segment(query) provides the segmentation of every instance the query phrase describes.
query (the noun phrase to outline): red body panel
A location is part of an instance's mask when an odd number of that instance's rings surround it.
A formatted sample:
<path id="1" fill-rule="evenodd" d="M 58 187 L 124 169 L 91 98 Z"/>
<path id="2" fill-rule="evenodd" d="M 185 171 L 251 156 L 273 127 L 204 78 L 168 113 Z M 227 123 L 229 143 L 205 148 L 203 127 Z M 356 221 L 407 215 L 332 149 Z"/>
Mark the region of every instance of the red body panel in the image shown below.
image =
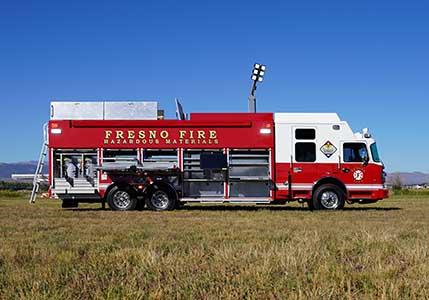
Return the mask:
<path id="1" fill-rule="evenodd" d="M 388 197 L 388 190 L 383 187 L 382 177 L 383 167 L 376 164 L 371 164 L 364 166 L 359 163 L 345 163 L 337 164 L 315 163 L 293 163 L 292 168 L 290 163 L 276 163 L 276 182 L 279 187 L 275 196 L 280 199 L 285 199 L 289 198 L 296 199 L 310 199 L 314 188 L 318 182 L 331 179 L 337 180 L 345 185 L 348 193 L 348 199 L 369 199 L 378 200 Z M 363 178 L 356 178 L 352 175 L 356 172 L 362 172 Z M 301 168 L 302 172 L 296 173 L 296 168 Z M 290 184 L 290 188 L 284 185 L 285 181 Z M 289 183 L 289 172 L 291 181 Z"/>
<path id="2" fill-rule="evenodd" d="M 49 128 L 58 128 L 62 129 L 62 134 L 50 134 L 49 141 L 50 147 L 57 148 L 153 148 L 272 148 L 274 144 L 273 134 L 264 135 L 259 132 L 261 128 L 273 128 L 273 118 L 271 113 L 251 114 L 243 113 L 241 114 L 193 114 L 191 120 L 180 121 L 172 120 L 140 121 L 110 121 L 106 120 L 94 121 L 50 121 Z"/>

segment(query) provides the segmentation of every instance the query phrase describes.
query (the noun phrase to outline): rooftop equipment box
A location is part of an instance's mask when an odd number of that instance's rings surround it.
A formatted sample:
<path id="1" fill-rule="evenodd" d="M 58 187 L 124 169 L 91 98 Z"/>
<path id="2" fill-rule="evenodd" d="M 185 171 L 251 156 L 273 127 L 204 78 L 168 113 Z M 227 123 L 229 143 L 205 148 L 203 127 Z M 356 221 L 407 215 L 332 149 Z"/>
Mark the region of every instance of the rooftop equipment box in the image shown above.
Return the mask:
<path id="1" fill-rule="evenodd" d="M 137 102 L 110 102 L 106 101 L 100 102 L 65 102 L 55 101 L 51 103 L 51 112 L 50 119 L 53 120 L 157 120 L 157 102 L 153 101 L 148 102 L 143 101 Z"/>

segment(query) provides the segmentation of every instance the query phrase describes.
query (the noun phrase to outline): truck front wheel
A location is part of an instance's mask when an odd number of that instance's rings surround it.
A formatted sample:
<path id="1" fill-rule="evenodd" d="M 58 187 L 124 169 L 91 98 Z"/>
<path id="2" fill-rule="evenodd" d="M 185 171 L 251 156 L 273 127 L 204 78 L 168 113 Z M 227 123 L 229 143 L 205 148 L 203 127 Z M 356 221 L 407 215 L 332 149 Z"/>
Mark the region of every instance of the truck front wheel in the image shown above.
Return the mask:
<path id="1" fill-rule="evenodd" d="M 316 189 L 313 195 L 313 208 L 317 210 L 332 210 L 341 209 L 344 207 L 346 195 L 337 185 L 331 184 L 324 184 Z"/>
<path id="2" fill-rule="evenodd" d="M 116 186 L 110 190 L 110 191 L 107 197 L 107 201 L 109 206 L 112 210 L 125 211 L 131 210 L 135 209 L 135 208 L 137 204 L 137 200 L 131 193 L 128 188 L 120 188 Z"/>
<path id="3" fill-rule="evenodd" d="M 160 211 L 171 210 L 175 208 L 176 202 L 176 197 L 174 193 L 170 191 L 162 189 L 157 189 L 147 196 L 146 201 L 147 207 L 151 210 L 156 211 Z"/>

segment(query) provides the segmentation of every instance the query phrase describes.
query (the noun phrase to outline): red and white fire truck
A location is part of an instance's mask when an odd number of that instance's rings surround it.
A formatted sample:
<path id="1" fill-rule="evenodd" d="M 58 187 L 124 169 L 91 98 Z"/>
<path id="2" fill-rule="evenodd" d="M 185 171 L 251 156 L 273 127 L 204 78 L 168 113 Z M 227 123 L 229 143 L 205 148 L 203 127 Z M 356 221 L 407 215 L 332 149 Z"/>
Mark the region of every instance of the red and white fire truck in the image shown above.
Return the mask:
<path id="1" fill-rule="evenodd" d="M 366 128 L 361 133 L 353 133 L 347 122 L 343 121 L 334 113 L 191 113 L 187 120 L 167 120 L 160 117 L 156 102 L 52 102 L 51 107 L 51 118 L 48 124 L 47 154 L 48 158 L 50 194 L 61 199 L 64 207 L 75 207 L 80 202 L 94 202 L 107 203 L 112 210 L 130 210 L 144 206 L 157 211 L 169 210 L 187 202 L 214 203 L 248 203 L 283 204 L 290 201 L 307 202 L 311 209 L 340 209 L 347 203 L 373 203 L 388 196 L 385 181 L 384 167 L 377 150 L 376 142 Z"/>

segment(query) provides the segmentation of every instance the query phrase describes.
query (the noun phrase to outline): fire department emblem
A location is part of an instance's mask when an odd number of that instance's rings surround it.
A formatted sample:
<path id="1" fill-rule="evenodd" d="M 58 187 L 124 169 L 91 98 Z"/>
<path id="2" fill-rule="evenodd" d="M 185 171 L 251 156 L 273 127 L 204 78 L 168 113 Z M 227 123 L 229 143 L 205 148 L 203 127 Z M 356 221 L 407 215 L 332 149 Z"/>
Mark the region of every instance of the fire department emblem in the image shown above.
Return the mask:
<path id="1" fill-rule="evenodd" d="M 358 169 L 353 172 L 353 177 L 356 181 L 360 181 L 363 180 L 364 176 L 364 174 L 362 170 Z"/>
<path id="2" fill-rule="evenodd" d="M 327 141 L 320 149 L 321 152 L 328 158 L 330 158 L 337 150 L 337 148 L 329 141 Z"/>

